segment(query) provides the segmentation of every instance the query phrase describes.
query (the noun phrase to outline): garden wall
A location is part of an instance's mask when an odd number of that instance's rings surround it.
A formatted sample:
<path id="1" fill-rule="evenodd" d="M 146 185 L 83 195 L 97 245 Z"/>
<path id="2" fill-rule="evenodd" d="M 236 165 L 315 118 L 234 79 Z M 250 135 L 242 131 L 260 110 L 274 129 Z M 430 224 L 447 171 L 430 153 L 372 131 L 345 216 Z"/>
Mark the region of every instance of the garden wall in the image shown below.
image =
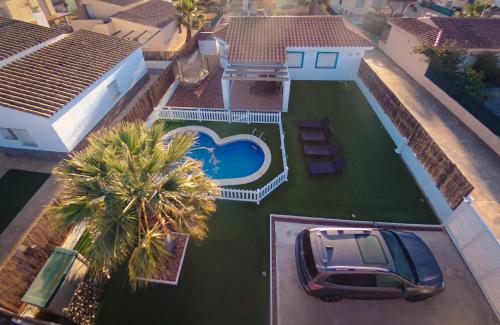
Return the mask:
<path id="1" fill-rule="evenodd" d="M 407 139 L 407 144 L 425 170 L 432 178 L 433 182 L 442 194 L 453 211 L 473 189 L 472 185 L 435 142 L 432 138 L 404 106 L 395 95 L 383 82 L 363 60 L 358 73 L 360 79 L 368 89 L 402 137 Z"/>

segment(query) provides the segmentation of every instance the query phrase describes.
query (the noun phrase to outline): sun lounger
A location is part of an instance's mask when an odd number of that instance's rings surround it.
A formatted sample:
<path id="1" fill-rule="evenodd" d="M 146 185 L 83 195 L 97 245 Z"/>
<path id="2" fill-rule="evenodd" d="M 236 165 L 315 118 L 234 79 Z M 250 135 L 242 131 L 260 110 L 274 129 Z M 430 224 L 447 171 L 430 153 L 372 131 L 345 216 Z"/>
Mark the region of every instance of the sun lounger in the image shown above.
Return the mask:
<path id="1" fill-rule="evenodd" d="M 325 117 L 320 120 L 301 120 L 299 123 L 299 127 L 302 128 L 311 128 L 320 129 L 329 126 L 330 122 L 330 121 L 329 117 Z"/>
<path id="2" fill-rule="evenodd" d="M 308 163 L 308 167 L 310 174 L 314 175 L 323 174 L 333 174 L 340 173 L 344 169 L 347 164 L 347 162 L 345 158 L 340 158 L 334 161 L 320 162 L 310 162 Z"/>
<path id="3" fill-rule="evenodd" d="M 332 134 L 332 132 L 330 128 L 323 128 L 325 129 L 320 129 L 312 131 L 310 131 L 304 130 L 300 131 L 300 137 L 302 141 L 321 142 L 327 142 L 330 137 Z"/>
<path id="4" fill-rule="evenodd" d="M 343 150 L 343 149 L 340 145 L 336 144 L 332 144 L 327 146 L 321 145 L 305 145 L 303 148 L 304 155 L 317 156 L 333 156 L 337 153 Z"/>

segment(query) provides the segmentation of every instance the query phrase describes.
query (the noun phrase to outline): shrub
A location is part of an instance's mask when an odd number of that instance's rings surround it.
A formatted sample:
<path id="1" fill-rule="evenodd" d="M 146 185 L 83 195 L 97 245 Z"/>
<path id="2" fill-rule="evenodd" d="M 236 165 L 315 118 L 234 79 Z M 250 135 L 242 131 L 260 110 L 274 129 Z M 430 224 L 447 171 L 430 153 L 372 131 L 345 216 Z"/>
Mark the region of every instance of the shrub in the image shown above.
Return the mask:
<path id="1" fill-rule="evenodd" d="M 433 46 L 422 44 L 413 49 L 413 53 L 418 53 L 424 55 L 426 58 L 426 62 L 429 63 L 430 67 L 446 75 L 451 77 L 455 75 L 463 63 L 465 57 L 465 53 L 452 47 L 443 47 Z"/>
<path id="2" fill-rule="evenodd" d="M 371 33 L 379 36 L 382 35 L 386 23 L 384 17 L 379 16 L 372 12 L 369 12 L 364 18 L 363 22 L 361 26 L 363 29 Z"/>
<path id="3" fill-rule="evenodd" d="M 498 67 L 498 59 L 497 55 L 493 52 L 484 52 L 476 55 L 476 60 L 472 66 L 477 71 L 481 71 L 484 75 L 484 81 L 488 86 L 492 87 L 496 87 L 500 86 L 500 67 Z"/>

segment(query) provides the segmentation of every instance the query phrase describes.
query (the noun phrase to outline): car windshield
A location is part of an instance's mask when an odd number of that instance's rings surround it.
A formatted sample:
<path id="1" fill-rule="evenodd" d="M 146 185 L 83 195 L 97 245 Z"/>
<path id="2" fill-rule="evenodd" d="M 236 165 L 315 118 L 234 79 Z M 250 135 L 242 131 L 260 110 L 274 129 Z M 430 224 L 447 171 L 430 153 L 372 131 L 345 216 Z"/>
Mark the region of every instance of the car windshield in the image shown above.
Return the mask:
<path id="1" fill-rule="evenodd" d="M 312 278 L 314 278 L 318 273 L 315 263 L 310 240 L 310 235 L 309 231 L 305 230 L 303 235 L 302 246 L 303 254 L 307 271 Z"/>
<path id="2" fill-rule="evenodd" d="M 399 274 L 408 280 L 415 283 L 416 279 L 415 273 L 411 263 L 412 263 L 407 254 L 406 250 L 402 244 L 399 239 L 394 233 L 390 231 L 382 230 L 381 233 L 390 251 L 393 258 L 396 269 Z"/>

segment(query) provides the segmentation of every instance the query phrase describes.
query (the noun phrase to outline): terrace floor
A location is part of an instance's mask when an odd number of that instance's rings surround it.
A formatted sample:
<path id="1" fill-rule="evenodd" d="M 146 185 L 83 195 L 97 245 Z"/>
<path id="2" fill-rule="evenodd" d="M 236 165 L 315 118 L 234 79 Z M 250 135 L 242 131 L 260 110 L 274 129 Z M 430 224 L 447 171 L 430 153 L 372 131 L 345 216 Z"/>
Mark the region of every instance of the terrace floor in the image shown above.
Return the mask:
<path id="1" fill-rule="evenodd" d="M 126 269 L 113 276 L 105 292 L 96 324 L 140 323 L 145 324 L 169 323 L 179 324 L 269 324 L 269 217 L 271 213 L 342 219 L 413 223 L 437 223 L 436 218 L 404 164 L 394 150 L 394 145 L 355 83 L 297 81 L 292 83 L 289 113 L 284 114 L 284 123 L 286 147 L 290 169 L 289 181 L 277 189 L 259 205 L 238 202 L 218 201 L 218 211 L 210 218 L 208 238 L 199 244 L 190 241 L 178 287 L 158 285 L 132 293 L 126 283 Z M 314 119 L 330 115 L 334 134 L 332 139 L 346 148 L 342 154 L 350 162 L 342 175 L 312 177 L 308 174 L 298 135 L 297 122 L 301 119 Z M 275 125 L 232 124 L 211 122 L 203 124 L 212 128 L 222 137 L 240 133 L 264 132 L 263 138 L 269 146 L 273 155 L 271 166 L 266 174 L 256 182 L 240 186 L 246 188 L 258 188 L 278 174 L 281 170 L 278 129 Z"/>

